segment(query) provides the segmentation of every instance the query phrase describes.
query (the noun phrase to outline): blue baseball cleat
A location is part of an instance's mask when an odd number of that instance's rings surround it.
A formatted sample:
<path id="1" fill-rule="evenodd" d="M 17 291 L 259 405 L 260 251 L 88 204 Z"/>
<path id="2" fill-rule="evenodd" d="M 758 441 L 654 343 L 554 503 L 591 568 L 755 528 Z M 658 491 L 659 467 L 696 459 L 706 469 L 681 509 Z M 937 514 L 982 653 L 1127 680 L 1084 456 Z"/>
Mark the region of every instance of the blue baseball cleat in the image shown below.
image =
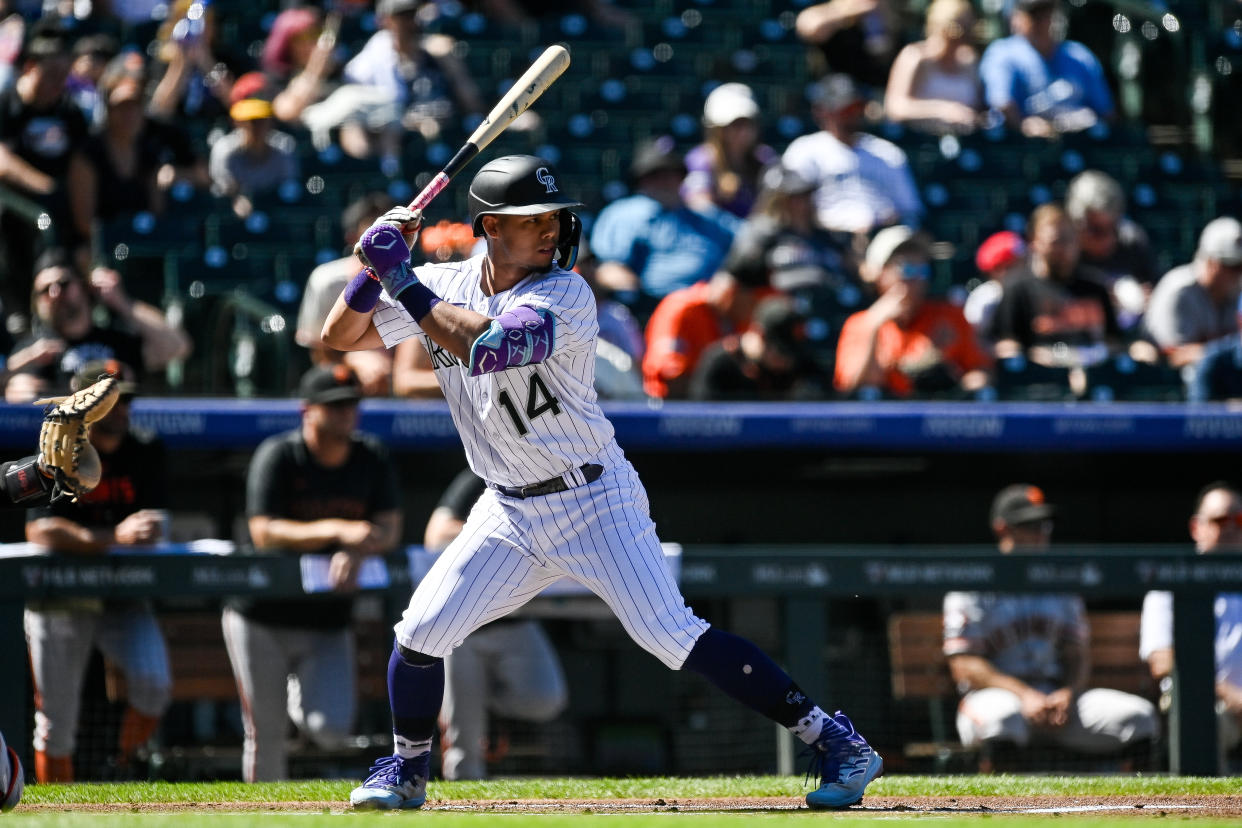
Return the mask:
<path id="1" fill-rule="evenodd" d="M 352 791 L 350 797 L 351 805 L 357 809 L 387 810 L 420 808 L 426 800 L 426 787 L 429 775 L 429 752 L 413 759 L 405 759 L 394 755 L 381 758 L 371 767 L 370 774 L 363 784 Z"/>
<path id="2" fill-rule="evenodd" d="M 846 735 L 826 734 L 815 744 L 811 770 L 822 777 L 822 783 L 818 789 L 807 794 L 806 800 L 811 809 L 835 809 L 848 807 L 860 801 L 867 785 L 883 771 L 883 760 L 856 730 L 847 716 L 839 711 L 831 718 L 846 731 Z"/>

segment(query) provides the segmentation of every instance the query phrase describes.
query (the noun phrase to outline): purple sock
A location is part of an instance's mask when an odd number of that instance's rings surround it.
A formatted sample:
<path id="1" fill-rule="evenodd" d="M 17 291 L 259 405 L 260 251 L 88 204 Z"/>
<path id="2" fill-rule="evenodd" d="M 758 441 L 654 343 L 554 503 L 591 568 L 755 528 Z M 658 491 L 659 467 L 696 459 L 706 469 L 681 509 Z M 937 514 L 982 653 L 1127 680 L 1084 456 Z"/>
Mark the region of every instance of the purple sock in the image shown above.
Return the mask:
<path id="1" fill-rule="evenodd" d="M 817 707 L 784 670 L 750 641 L 712 626 L 699 638 L 683 665 L 687 669 L 702 675 L 727 694 L 753 710 L 788 728 L 794 728 Z"/>
<path id="2" fill-rule="evenodd" d="M 394 646 L 388 666 L 388 686 L 395 738 L 399 752 L 403 745 L 417 746 L 416 752 L 420 752 L 424 743 L 429 750 L 443 700 L 445 676 L 443 660 L 438 658 L 424 663 L 412 663 L 406 660 Z"/>
<path id="3" fill-rule="evenodd" d="M 346 304 L 353 310 L 360 313 L 369 313 L 377 304 L 382 288 L 381 283 L 370 275 L 369 269 L 363 268 L 346 286 L 343 293 Z"/>

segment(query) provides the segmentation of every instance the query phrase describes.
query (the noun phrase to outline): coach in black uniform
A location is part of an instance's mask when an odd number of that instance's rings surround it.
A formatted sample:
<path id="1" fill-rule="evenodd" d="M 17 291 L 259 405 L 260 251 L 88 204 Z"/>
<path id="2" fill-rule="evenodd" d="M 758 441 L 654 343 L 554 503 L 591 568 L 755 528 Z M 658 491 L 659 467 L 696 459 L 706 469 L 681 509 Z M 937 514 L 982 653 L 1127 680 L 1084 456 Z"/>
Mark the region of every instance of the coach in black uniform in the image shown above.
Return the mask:
<path id="1" fill-rule="evenodd" d="M 171 699 L 171 674 L 164 640 L 149 602 L 136 600 L 53 599 L 28 602 L 24 622 L 35 684 L 37 705 L 34 737 L 36 777 L 40 783 L 73 781 L 73 762 L 81 692 L 92 648 L 97 646 L 125 674 L 128 697 L 115 758 L 122 769 L 152 735 Z M 164 540 L 165 522 L 162 512 L 167 506 L 166 457 L 162 442 L 156 436 L 130 428 L 129 411 L 136 387 L 127 380 L 134 375 L 129 367 L 111 360 L 87 362 L 73 378 L 71 389 L 87 388 L 105 373 L 120 378 L 120 395 L 110 412 L 92 425 L 88 438 L 100 456 L 102 472 L 97 486 L 74 499 L 63 497 L 27 511 L 26 538 L 61 555 L 99 555 L 115 547 L 145 546 Z"/>
<path id="2" fill-rule="evenodd" d="M 332 595 L 298 599 L 230 602 L 222 614 L 225 641 L 242 696 L 244 733 L 243 778 L 248 781 L 268 781 L 288 777 L 284 741 L 288 715 L 303 733 L 322 746 L 337 744 L 351 733 L 356 703 L 354 641 L 350 628 L 353 592 L 362 558 L 390 551 L 400 540 L 401 524 L 395 469 L 377 440 L 356 434 L 361 387 L 357 377 L 345 365 L 315 366 L 303 376 L 299 390 L 303 403 L 301 428 L 265 439 L 252 457 L 247 484 L 248 528 L 256 550 L 290 554 L 329 554 Z"/>

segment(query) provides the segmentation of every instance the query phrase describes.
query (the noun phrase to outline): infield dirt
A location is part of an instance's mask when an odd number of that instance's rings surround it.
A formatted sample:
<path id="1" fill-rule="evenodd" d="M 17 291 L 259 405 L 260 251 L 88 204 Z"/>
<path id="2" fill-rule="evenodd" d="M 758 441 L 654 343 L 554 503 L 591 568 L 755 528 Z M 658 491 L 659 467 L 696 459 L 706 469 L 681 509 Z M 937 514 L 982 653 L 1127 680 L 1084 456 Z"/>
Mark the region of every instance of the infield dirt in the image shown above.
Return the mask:
<path id="1" fill-rule="evenodd" d="M 942 797 L 869 797 L 844 812 L 862 814 L 934 813 L 945 814 L 1010 814 L 1033 813 L 1107 816 L 1242 817 L 1242 796 L 1198 795 L 1194 796 L 1074 796 L 998 797 L 976 796 Z M 698 812 L 786 812 L 807 809 L 801 797 L 743 797 L 735 798 L 532 800 L 429 800 L 423 810 L 451 812 L 534 813 L 580 814 Z M 133 813 L 342 812 L 350 809 L 341 801 L 237 802 L 198 803 L 22 804 L 23 812 Z"/>

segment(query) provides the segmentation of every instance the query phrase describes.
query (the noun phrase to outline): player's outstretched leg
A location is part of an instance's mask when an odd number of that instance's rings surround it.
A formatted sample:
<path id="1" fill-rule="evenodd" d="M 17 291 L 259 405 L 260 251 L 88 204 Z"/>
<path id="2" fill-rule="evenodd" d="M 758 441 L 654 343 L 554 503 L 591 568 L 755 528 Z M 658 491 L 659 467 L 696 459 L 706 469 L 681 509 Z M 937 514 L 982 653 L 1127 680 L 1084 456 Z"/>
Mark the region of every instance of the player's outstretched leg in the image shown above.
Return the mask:
<path id="1" fill-rule="evenodd" d="M 814 766 L 821 781 L 819 788 L 807 795 L 807 804 L 814 809 L 842 808 L 860 802 L 867 785 L 883 771 L 882 759 L 857 732 L 847 716 L 839 712 L 830 717 L 810 699 L 782 669 L 750 641 L 711 627 L 699 637 L 682 667 L 702 675 L 726 693 L 756 711 L 779 723 L 815 750 Z"/>
<path id="2" fill-rule="evenodd" d="M 430 749 L 444 690 L 444 667 L 442 659 L 422 654 L 396 644 L 390 659 L 388 674 L 389 695 L 394 727 L 394 755 L 380 758 L 373 766 L 366 780 L 351 792 L 350 801 L 354 808 L 382 810 L 419 808 L 424 804 L 429 773 Z"/>

